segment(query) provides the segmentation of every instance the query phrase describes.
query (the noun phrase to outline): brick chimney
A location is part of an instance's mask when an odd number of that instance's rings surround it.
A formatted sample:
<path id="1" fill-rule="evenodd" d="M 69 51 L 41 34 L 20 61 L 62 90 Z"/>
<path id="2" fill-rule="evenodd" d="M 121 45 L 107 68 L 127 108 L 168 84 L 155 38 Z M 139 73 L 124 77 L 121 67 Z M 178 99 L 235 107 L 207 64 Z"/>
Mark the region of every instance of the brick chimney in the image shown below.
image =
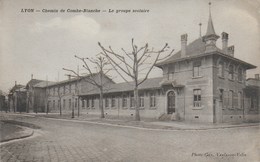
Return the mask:
<path id="1" fill-rule="evenodd" d="M 255 74 L 255 78 L 256 80 L 260 80 L 259 74 Z"/>
<path id="2" fill-rule="evenodd" d="M 231 46 L 227 48 L 227 54 L 233 57 L 234 57 L 234 46 Z"/>
<path id="3" fill-rule="evenodd" d="M 228 33 L 224 32 L 222 32 L 222 50 L 223 50 L 225 54 L 227 54 L 228 42 Z"/>
<path id="4" fill-rule="evenodd" d="M 188 35 L 187 34 L 183 34 L 182 36 L 181 34 L 181 58 L 186 57 L 187 43 L 187 39 Z"/>
<path id="5" fill-rule="evenodd" d="M 31 79 L 33 79 L 33 74 L 31 74 Z"/>

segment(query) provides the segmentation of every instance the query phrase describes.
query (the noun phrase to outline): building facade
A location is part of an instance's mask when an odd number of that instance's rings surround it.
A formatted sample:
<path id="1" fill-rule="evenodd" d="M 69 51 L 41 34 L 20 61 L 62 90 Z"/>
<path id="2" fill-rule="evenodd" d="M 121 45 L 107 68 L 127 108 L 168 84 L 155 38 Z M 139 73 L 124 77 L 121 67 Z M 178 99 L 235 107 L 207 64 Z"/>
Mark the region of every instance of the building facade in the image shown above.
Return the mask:
<path id="1" fill-rule="evenodd" d="M 210 13 L 206 34 L 189 43 L 187 34 L 181 35 L 181 50 L 176 53 L 166 60 L 155 65 L 163 71 L 162 77 L 148 79 L 139 86 L 139 102 L 140 116 L 144 118 L 149 118 L 165 120 L 172 120 L 213 123 L 234 122 L 248 122 L 259 121 L 260 97 L 260 85 L 259 74 L 254 78 L 247 79 L 246 75 L 248 70 L 256 68 L 256 66 L 236 58 L 234 45 L 230 46 L 228 44 L 229 35 L 225 32 L 221 33 L 222 48 L 217 47 L 216 43 L 220 36 L 216 34 Z M 104 99 L 100 102 L 100 89 L 90 82 L 94 80 L 100 82 L 100 76 L 96 73 L 95 76 L 86 76 L 82 78 L 76 78 L 54 83 L 43 83 L 31 84 L 31 91 L 29 86 L 28 91 L 42 99 L 37 106 L 34 103 L 33 109 L 39 109 L 48 113 L 56 112 L 65 113 L 69 113 L 73 111 L 88 114 L 100 114 L 99 104 L 103 101 L 105 115 L 111 115 L 121 117 L 133 117 L 135 113 L 134 104 L 134 85 L 132 82 L 122 83 L 115 83 L 105 75 L 102 80 L 107 84 L 102 86 L 104 91 Z"/>

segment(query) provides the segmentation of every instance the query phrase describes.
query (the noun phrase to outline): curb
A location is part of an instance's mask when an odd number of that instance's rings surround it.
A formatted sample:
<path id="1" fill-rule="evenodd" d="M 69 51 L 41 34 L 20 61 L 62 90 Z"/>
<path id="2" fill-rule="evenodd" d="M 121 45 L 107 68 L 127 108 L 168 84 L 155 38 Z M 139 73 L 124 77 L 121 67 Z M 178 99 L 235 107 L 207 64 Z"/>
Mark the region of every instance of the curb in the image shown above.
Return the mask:
<path id="1" fill-rule="evenodd" d="M 211 130 L 227 129 L 238 128 L 251 127 L 258 126 L 259 128 L 260 124 L 259 123 L 255 124 L 256 123 L 251 123 L 247 125 L 231 125 L 215 127 L 203 128 L 182 128 L 171 126 L 170 126 L 167 128 L 150 128 L 139 126 L 126 125 L 113 123 L 100 122 L 96 121 L 84 120 L 70 119 L 60 118 L 56 118 L 45 116 L 38 116 L 39 118 L 43 118 L 51 120 L 56 120 L 72 122 L 82 123 L 86 123 L 102 125 L 112 126 L 116 127 L 129 128 L 142 130 L 146 130 L 163 131 L 189 131 L 200 130 L 198 131 Z M 36 115 L 30 114 L 18 114 L 21 115 L 33 117 L 37 117 Z M 15 115 L 17 114 L 12 114 Z"/>
<path id="2" fill-rule="evenodd" d="M 11 141 L 19 139 L 23 139 L 31 136 L 34 134 L 34 130 L 29 128 L 17 125 L 16 126 L 21 128 L 24 130 L 18 133 L 22 133 L 21 134 L 20 136 L 12 137 L 5 139 L 4 139 L 0 141 L 0 145 L 5 143 Z"/>

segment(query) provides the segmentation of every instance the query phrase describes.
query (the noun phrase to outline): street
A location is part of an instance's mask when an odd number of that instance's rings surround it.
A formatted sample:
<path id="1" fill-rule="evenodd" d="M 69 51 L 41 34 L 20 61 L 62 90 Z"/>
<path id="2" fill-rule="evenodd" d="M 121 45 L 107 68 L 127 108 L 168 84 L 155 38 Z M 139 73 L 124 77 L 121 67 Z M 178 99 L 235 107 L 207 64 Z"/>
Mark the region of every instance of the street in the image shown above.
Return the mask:
<path id="1" fill-rule="evenodd" d="M 226 161 L 230 162 L 245 161 L 251 162 L 260 160 L 259 157 L 260 148 L 259 127 L 257 126 L 221 129 L 199 130 L 159 130 L 139 129 L 90 123 L 86 122 L 76 122 L 63 120 L 49 119 L 41 117 L 35 117 L 14 115 L 10 117 L 16 120 L 33 124 L 42 127 L 39 129 L 35 129 L 34 135 L 26 139 L 11 142 L 1 145 L 1 161 L 5 162 L 20 161 L 45 161 L 62 162 L 66 161 L 70 162 L 79 161 L 91 161 L 95 162 L 102 161 L 115 161 L 130 162 L 134 161 L 141 162 L 149 161 L 162 162 L 196 161 L 200 162 L 205 161 L 209 162 Z"/>

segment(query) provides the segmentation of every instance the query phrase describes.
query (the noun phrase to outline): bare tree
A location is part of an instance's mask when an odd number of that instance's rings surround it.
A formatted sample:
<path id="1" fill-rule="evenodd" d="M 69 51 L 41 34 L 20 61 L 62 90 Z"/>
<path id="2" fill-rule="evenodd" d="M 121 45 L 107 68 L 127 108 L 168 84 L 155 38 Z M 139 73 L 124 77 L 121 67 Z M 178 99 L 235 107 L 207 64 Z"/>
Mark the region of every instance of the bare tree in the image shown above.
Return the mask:
<path id="1" fill-rule="evenodd" d="M 134 44 L 134 39 L 132 39 L 131 45 L 132 51 L 130 52 L 126 52 L 125 48 L 121 48 L 122 52 L 121 51 L 122 55 L 116 52 L 109 46 L 109 48 L 104 48 L 99 41 L 98 44 L 103 51 L 102 53 L 108 60 L 108 61 L 115 71 L 120 75 L 122 79 L 128 82 L 128 78 L 132 79 L 134 83 L 134 92 L 135 116 L 135 120 L 139 121 L 140 119 L 139 108 L 139 103 L 138 88 L 148 77 L 151 71 L 159 61 L 163 60 L 167 58 L 172 54 L 174 50 L 171 50 L 169 54 L 165 56 L 162 56 L 163 53 L 167 51 L 170 48 L 167 43 L 159 50 L 150 49 L 147 42 L 144 46 L 138 48 L 138 46 Z M 139 76 L 139 74 L 143 74 L 143 78 L 141 80 Z"/>
<path id="2" fill-rule="evenodd" d="M 78 77 L 82 79 L 88 83 L 99 89 L 99 107 L 101 112 L 101 116 L 99 117 L 103 118 L 105 117 L 104 114 L 103 97 L 104 93 L 104 88 L 107 83 L 104 79 L 107 75 L 107 73 L 112 69 L 106 69 L 109 64 L 108 60 L 104 57 L 98 54 L 96 58 L 88 58 L 80 57 L 75 55 L 75 57 L 83 62 L 83 66 L 85 70 L 86 68 L 87 73 L 87 77 L 81 76 L 76 72 L 74 70 L 68 69 L 63 68 L 63 70 L 69 71 L 76 75 Z M 95 73 L 94 70 L 90 67 L 92 67 L 91 64 L 95 67 L 97 71 Z"/>

